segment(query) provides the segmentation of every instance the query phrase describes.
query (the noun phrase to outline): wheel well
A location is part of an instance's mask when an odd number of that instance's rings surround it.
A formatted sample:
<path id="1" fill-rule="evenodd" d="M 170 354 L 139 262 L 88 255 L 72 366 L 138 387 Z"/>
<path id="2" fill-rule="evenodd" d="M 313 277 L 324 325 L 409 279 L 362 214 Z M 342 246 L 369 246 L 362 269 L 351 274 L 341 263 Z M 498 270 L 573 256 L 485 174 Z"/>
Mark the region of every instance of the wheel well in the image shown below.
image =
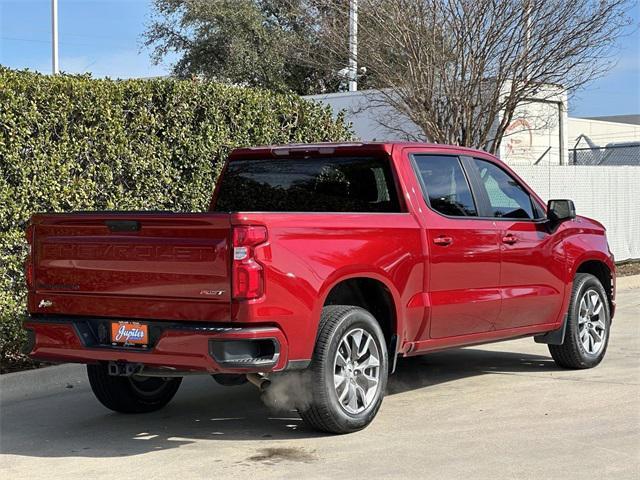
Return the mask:
<path id="1" fill-rule="evenodd" d="M 396 333 L 396 329 L 397 323 L 395 305 L 391 293 L 383 283 L 377 280 L 369 278 L 351 278 L 343 281 L 335 285 L 330 292 L 325 301 L 325 305 L 351 305 L 358 306 L 367 310 L 374 316 L 380 325 L 388 344 L 390 344 L 392 338 Z"/>
<path id="2" fill-rule="evenodd" d="M 612 302 L 612 289 L 613 289 L 611 272 L 608 266 L 604 263 L 598 260 L 589 260 L 581 264 L 575 273 L 588 273 L 595 276 L 601 283 L 607 294 L 607 296 L 610 306 Z"/>

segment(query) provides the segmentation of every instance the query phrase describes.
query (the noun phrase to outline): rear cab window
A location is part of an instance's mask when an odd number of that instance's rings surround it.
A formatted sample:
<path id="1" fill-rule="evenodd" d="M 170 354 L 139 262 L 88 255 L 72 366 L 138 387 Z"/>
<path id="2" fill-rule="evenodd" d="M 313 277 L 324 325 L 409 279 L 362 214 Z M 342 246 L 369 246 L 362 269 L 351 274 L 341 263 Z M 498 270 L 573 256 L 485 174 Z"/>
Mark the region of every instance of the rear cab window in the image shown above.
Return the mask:
<path id="1" fill-rule="evenodd" d="M 222 178 L 213 211 L 224 212 L 248 211 L 263 212 L 372 212 L 385 213 L 402 212 L 389 158 L 369 156 L 318 157 L 247 159 L 235 159 L 230 161 Z"/>

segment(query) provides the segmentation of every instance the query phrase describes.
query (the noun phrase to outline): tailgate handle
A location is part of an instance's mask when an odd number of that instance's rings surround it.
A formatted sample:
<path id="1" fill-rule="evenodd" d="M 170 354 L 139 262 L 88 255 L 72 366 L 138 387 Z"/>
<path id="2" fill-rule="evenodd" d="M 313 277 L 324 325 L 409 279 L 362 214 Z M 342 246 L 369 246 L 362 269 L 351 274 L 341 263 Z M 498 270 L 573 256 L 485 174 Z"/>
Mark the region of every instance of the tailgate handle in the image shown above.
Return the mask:
<path id="1" fill-rule="evenodd" d="M 113 232 L 132 232 L 140 230 L 140 222 L 133 220 L 106 220 L 105 223 L 109 230 Z"/>

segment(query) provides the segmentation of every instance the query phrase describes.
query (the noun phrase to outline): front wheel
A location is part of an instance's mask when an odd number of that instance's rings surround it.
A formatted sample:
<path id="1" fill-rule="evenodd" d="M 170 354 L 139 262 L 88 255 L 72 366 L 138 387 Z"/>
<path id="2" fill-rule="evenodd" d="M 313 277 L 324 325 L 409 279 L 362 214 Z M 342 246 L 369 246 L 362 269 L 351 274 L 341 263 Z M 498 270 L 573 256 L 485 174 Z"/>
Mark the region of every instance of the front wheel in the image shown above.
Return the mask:
<path id="1" fill-rule="evenodd" d="M 312 361 L 309 370 L 312 394 L 309 404 L 298 410 L 305 423 L 315 429 L 332 433 L 347 433 L 356 431 L 365 427 L 373 420 L 381 405 L 386 387 L 388 372 L 388 356 L 384 335 L 376 319 L 366 310 L 353 306 L 328 306 L 323 309 L 318 337 Z"/>
<path id="2" fill-rule="evenodd" d="M 578 273 L 575 278 L 567 318 L 563 345 L 549 345 L 550 352 L 557 365 L 566 368 L 579 369 L 592 368 L 599 364 L 604 357 L 608 345 L 610 325 L 610 312 L 607 295 L 600 281 L 592 274 Z"/>
<path id="3" fill-rule="evenodd" d="M 141 377 L 137 376 L 126 377 L 109 375 L 106 363 L 105 364 L 87 365 L 87 371 L 90 384 L 93 391 L 98 400 L 106 407 L 119 413 L 146 413 L 158 410 L 165 406 L 175 395 L 180 385 L 182 378 Z"/>

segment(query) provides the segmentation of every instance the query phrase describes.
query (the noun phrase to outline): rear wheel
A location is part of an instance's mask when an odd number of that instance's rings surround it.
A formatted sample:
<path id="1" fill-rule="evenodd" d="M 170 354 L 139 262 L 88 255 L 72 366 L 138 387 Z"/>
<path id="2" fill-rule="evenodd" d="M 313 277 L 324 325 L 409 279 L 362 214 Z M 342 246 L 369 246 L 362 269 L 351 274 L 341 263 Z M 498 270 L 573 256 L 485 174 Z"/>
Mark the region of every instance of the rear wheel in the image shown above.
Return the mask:
<path id="1" fill-rule="evenodd" d="M 353 306 L 328 306 L 323 309 L 318 337 L 312 361 L 309 370 L 312 392 L 310 404 L 298 409 L 303 421 L 314 429 L 335 433 L 347 433 L 359 430 L 367 426 L 373 419 L 380 408 L 386 387 L 388 371 L 388 356 L 383 333 L 376 319 L 366 310 Z"/>
<path id="2" fill-rule="evenodd" d="M 563 345 L 549 345 L 550 352 L 557 365 L 566 368 L 580 369 L 591 368 L 599 364 L 604 357 L 608 345 L 610 325 L 610 313 L 607 295 L 600 281 L 594 275 L 583 273 L 577 273 L 574 281 L 571 300 L 568 313 Z"/>
<path id="3" fill-rule="evenodd" d="M 98 400 L 107 408 L 122 413 L 144 413 L 156 411 L 165 406 L 175 395 L 180 385 L 182 378 L 143 377 L 137 376 L 126 377 L 109 375 L 106 363 L 105 364 L 87 365 L 87 371 L 90 384 L 93 391 Z"/>

